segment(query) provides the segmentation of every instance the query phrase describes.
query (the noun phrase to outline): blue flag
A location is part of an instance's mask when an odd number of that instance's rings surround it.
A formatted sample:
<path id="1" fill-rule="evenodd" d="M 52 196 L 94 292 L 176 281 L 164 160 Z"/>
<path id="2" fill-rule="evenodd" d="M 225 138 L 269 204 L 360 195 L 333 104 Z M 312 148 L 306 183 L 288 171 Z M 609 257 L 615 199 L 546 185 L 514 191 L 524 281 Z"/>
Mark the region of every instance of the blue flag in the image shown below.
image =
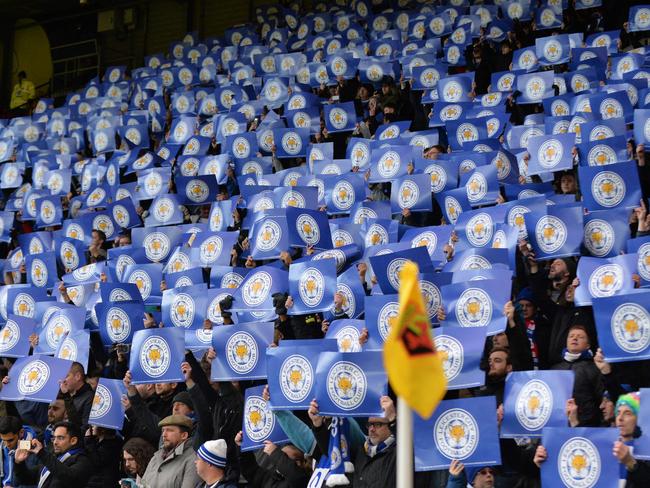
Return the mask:
<path id="1" fill-rule="evenodd" d="M 389 145 L 386 147 L 380 147 L 372 150 L 370 178 L 367 180 L 371 183 L 390 181 L 403 176 L 407 175 L 407 165 L 412 159 L 412 148 L 408 146 L 403 146 Z"/>
<path id="2" fill-rule="evenodd" d="M 418 266 L 421 272 L 430 272 L 434 271 L 430 256 L 426 248 L 422 246 L 412 248 L 374 256 L 369 258 L 370 262 L 379 286 L 384 294 L 398 293 L 400 286 L 400 273 L 404 265 L 410 261 L 415 262 Z"/>
<path id="3" fill-rule="evenodd" d="M 453 460 L 460 460 L 467 467 L 497 465 L 501 464 L 500 450 L 496 419 L 496 404 L 494 396 L 442 401 L 429 419 L 425 420 L 414 414 L 414 454 L 416 471 L 425 471 L 447 469 Z"/>
<path id="4" fill-rule="evenodd" d="M 530 160 L 528 164 L 527 175 L 535 175 L 562 170 L 572 169 L 573 165 L 572 149 L 575 144 L 575 134 L 571 133 L 563 134 L 536 136 L 528 138 L 528 151 L 530 155 Z"/>
<path id="5" fill-rule="evenodd" d="M 628 23 L 628 30 L 631 32 L 641 32 L 650 30 L 650 5 L 641 5 L 629 8 Z"/>
<path id="6" fill-rule="evenodd" d="M 54 357 L 80 363 L 83 366 L 85 371 L 88 372 L 88 364 L 90 348 L 90 331 L 83 329 L 69 332 L 59 344 Z"/>
<path id="7" fill-rule="evenodd" d="M 217 265 L 225 266 L 230 264 L 231 256 L 231 251 L 237 243 L 239 232 L 198 232 L 191 247 L 191 253 L 192 261 L 199 264 L 203 267 L 209 267 Z"/>
<path id="8" fill-rule="evenodd" d="M 282 341 L 279 347 L 268 348 L 266 352 L 266 362 L 268 382 L 271 398 L 272 398 L 270 408 L 274 410 L 305 410 L 309 408 L 310 403 L 314 396 L 315 380 L 315 375 L 319 354 L 325 351 L 337 351 L 337 341 L 326 339 L 324 340 L 292 340 Z"/>
<path id="9" fill-rule="evenodd" d="M 398 180 L 394 180 L 391 186 L 391 208 L 394 213 L 399 213 L 404 209 L 408 209 L 412 211 L 431 211 L 432 207 L 431 190 L 431 177 L 427 174 L 414 174 L 399 178 Z"/>
<path id="10" fill-rule="evenodd" d="M 624 135 L 618 136 L 610 136 L 606 138 L 599 137 L 611 128 L 603 124 L 608 121 L 601 121 L 599 125 L 594 125 L 591 130 L 591 134 L 582 132 L 582 142 L 578 147 L 581 166 L 603 166 L 626 161 L 627 157 L 626 139 Z M 587 124 L 581 124 L 581 131 L 584 131 Z M 614 121 L 623 119 L 609 119 Z M 584 142 L 588 137 L 590 141 Z"/>
<path id="11" fill-rule="evenodd" d="M 177 176 L 175 180 L 178 193 L 181 197 L 179 200 L 182 204 L 191 206 L 196 205 L 202 205 L 214 201 L 216 197 L 218 189 L 217 178 L 213 174 L 200 176 L 191 176 L 185 177 L 181 176 Z"/>
<path id="12" fill-rule="evenodd" d="M 184 331 L 178 328 L 157 328 L 141 330 L 134 333 L 131 351 L 129 368 L 132 374 L 132 384 L 140 384 L 170 382 L 183 382 L 183 377 L 180 366 L 184 359 L 185 344 Z"/>
<path id="13" fill-rule="evenodd" d="M 82 329 L 85 322 L 86 314 L 86 310 L 76 307 L 72 307 L 62 309 L 51 314 L 39 332 L 39 342 L 35 349 L 35 353 L 54 354 L 66 335 L 74 331 Z"/>
<path id="14" fill-rule="evenodd" d="M 562 64 L 569 62 L 570 54 L 569 36 L 564 34 L 541 38 L 537 38 L 535 42 L 536 46 L 536 55 L 541 66 L 550 66 Z"/>
<path id="15" fill-rule="evenodd" d="M 381 396 L 385 394 L 387 386 L 387 378 L 383 367 L 382 352 L 377 351 L 351 353 L 325 352 L 320 354 L 316 370 L 316 384 L 315 397 L 319 405 L 319 410 L 322 415 L 343 416 L 383 416 L 379 400 Z"/>
<path id="16" fill-rule="evenodd" d="M 627 253 L 637 253 L 637 271 L 641 278 L 642 286 L 643 288 L 650 286 L 650 236 L 646 236 L 633 239 L 627 241 Z"/>
<path id="17" fill-rule="evenodd" d="M 591 305 L 592 298 L 609 297 L 616 295 L 623 295 L 634 290 L 634 282 L 632 277 L 636 272 L 637 256 L 631 253 L 611 258 L 601 258 L 583 257 L 578 261 L 577 276 L 581 284 L 576 288 L 574 301 L 577 306 Z"/>
<path id="18" fill-rule="evenodd" d="M 149 210 L 149 214 L 145 219 L 145 227 L 152 227 L 176 224 L 181 224 L 184 219 L 183 214 L 180 208 L 180 203 L 176 194 L 164 194 L 156 197 L 153 201 Z"/>
<path id="19" fill-rule="evenodd" d="M 262 310 L 274 310 L 272 295 L 277 292 L 284 292 L 288 291 L 288 273 L 271 266 L 262 266 L 255 269 L 246 276 L 241 284 L 233 294 L 234 300 L 232 311 L 244 311 L 253 309 Z"/>
<path id="20" fill-rule="evenodd" d="M 202 284 L 197 285 L 177 287 L 165 290 L 163 294 L 161 307 L 162 311 L 163 322 L 169 326 L 178 327 L 188 329 L 198 329 L 203 327 L 207 305 L 207 297 L 205 293 L 208 285 Z"/>
<path id="21" fill-rule="evenodd" d="M 488 326 L 487 335 L 491 336 L 503 332 L 506 326 L 506 318 L 503 312 L 504 304 L 510 300 L 511 288 L 496 280 L 479 280 L 446 285 L 441 288 L 443 306 L 446 312 L 446 318 L 442 325 L 447 326 L 474 327 Z"/>
<path id="22" fill-rule="evenodd" d="M 27 400 L 35 402 L 50 403 L 56 399 L 59 392 L 59 384 L 67 375 L 72 364 L 70 361 L 43 355 L 35 355 L 17 359 L 11 368 L 9 374 L 11 381 L 5 385 L 0 393 L 0 399 L 7 401 L 14 401 Z"/>
<path id="23" fill-rule="evenodd" d="M 273 259 L 278 258 L 282 252 L 289 250 L 289 234 L 286 217 L 282 215 L 276 216 L 264 216 L 257 220 L 253 225 L 250 233 L 251 249 L 251 255 L 255 259 Z"/>
<path id="24" fill-rule="evenodd" d="M 487 165 L 485 166 L 479 166 L 475 168 L 470 172 L 461 175 L 461 186 L 465 187 L 469 203 L 474 207 L 495 202 L 499 194 L 499 185 L 497 173 L 499 171 L 495 165 Z"/>
<path id="25" fill-rule="evenodd" d="M 471 330 L 458 327 L 440 327 L 435 330 L 434 338 L 435 348 L 438 353 L 442 355 L 444 372 L 447 380 L 447 390 L 453 390 L 482 386 L 485 381 L 485 375 L 479 366 L 484 347 L 487 328 L 483 327 Z"/>
<path id="26" fill-rule="evenodd" d="M 584 236 L 583 240 L 584 246 L 591 256 L 596 257 L 613 257 L 622 253 L 625 248 L 626 243 L 630 237 L 630 229 L 627 221 L 628 211 L 622 208 L 610 210 L 592 211 L 584 217 Z"/>
<path id="27" fill-rule="evenodd" d="M 104 301 L 96 306 L 98 324 L 100 335 L 105 346 L 111 346 L 118 343 L 132 343 L 133 334 L 137 331 L 144 329 L 144 306 L 141 300 L 123 300 L 120 298 L 132 298 L 124 295 L 120 288 L 116 288 L 108 295 L 114 299 L 109 301 Z M 137 296 L 139 299 L 139 291 Z"/>
<path id="28" fill-rule="evenodd" d="M 641 196 L 641 189 L 635 161 L 607 165 L 606 167 L 578 167 L 580 187 L 585 205 L 588 210 L 604 210 L 618 207 L 631 208 L 637 207 Z"/>
<path id="29" fill-rule="evenodd" d="M 363 328 L 365 328 L 365 320 L 341 319 L 338 320 L 334 320 L 329 326 L 325 336 L 326 339 L 331 339 L 336 340 L 337 347 L 339 352 L 360 352 L 362 347 L 359 341 Z"/>
<path id="30" fill-rule="evenodd" d="M 398 295 L 371 295 L 365 297 L 365 318 L 369 332 L 369 336 L 366 348 L 370 350 L 377 349 L 382 351 L 384 343 L 388 337 L 390 329 L 397 318 L 399 307 Z"/>
<path id="31" fill-rule="evenodd" d="M 276 444 L 281 444 L 289 442 L 289 437 L 285 434 L 270 408 L 269 404 L 263 398 L 263 392 L 265 385 L 258 386 L 246 389 L 243 410 L 243 423 L 242 427 L 243 437 L 241 448 L 242 452 L 257 450 L 264 447 L 264 442 L 268 440 Z"/>
<path id="32" fill-rule="evenodd" d="M 329 133 L 333 133 L 349 131 L 354 131 L 356 124 L 356 115 L 354 102 L 344 102 L 346 103 L 330 104 L 324 106 L 324 115 L 326 127 Z"/>
<path id="33" fill-rule="evenodd" d="M 517 104 L 525 104 L 542 103 L 543 100 L 554 96 L 554 91 L 553 87 L 554 79 L 554 73 L 551 71 L 518 75 L 516 81 L 517 90 L 522 93 L 517 100 Z"/>
<path id="34" fill-rule="evenodd" d="M 323 176 L 322 180 L 324 183 L 324 197 L 328 213 L 333 214 L 348 214 L 356 202 L 362 202 L 365 198 L 365 182 L 362 175 L 358 173 L 347 173 L 349 174 Z"/>
<path id="35" fill-rule="evenodd" d="M 8 314 L 6 323 L 0 331 L 0 354 L 4 357 L 19 358 L 28 356 L 30 348 L 29 336 L 33 333 L 36 327 L 36 321 L 30 318 L 11 314 Z"/>
<path id="36" fill-rule="evenodd" d="M 580 247 L 583 236 L 582 228 L 583 210 L 580 205 L 559 206 L 554 205 L 546 207 L 544 211 L 534 210 L 526 214 L 525 222 L 528 239 L 534 250 L 537 259 L 549 259 L 580 255 Z M 527 202 L 523 199 L 522 204 Z"/>
<path id="37" fill-rule="evenodd" d="M 331 259 L 322 259 L 290 264 L 289 270 L 289 292 L 295 304 L 289 310 L 290 315 L 299 315 L 317 312 L 325 312 L 331 309 L 334 299 L 334 294 L 336 290 L 336 262 Z"/>
<path id="38" fill-rule="evenodd" d="M 121 401 L 122 396 L 128 394 L 122 380 L 114 379 L 100 378 L 95 391 L 89 418 L 89 424 L 111 429 L 122 430 L 125 417 L 125 411 Z"/>
<path id="39" fill-rule="evenodd" d="M 327 214 L 320 211 L 290 207 L 286 209 L 286 216 L 289 229 L 289 245 L 299 247 L 313 246 L 317 249 L 330 249 L 333 247 Z"/>
<path id="40" fill-rule="evenodd" d="M 342 273 L 337 278 L 337 292 L 342 295 L 342 306 L 343 310 L 349 318 L 356 319 L 364 312 L 364 307 L 365 291 L 362 285 L 359 281 L 358 272 L 353 266 Z"/>
<path id="41" fill-rule="evenodd" d="M 273 133 L 274 143 L 276 147 L 276 155 L 279 159 L 286 158 L 306 157 L 307 151 L 307 147 L 309 143 L 309 129 L 292 129 L 274 128 Z"/>
<path id="42" fill-rule="evenodd" d="M 213 329 L 212 340 L 212 345 L 219 359 L 212 362 L 211 381 L 231 381 L 265 379 L 267 373 L 265 349 L 273 342 L 274 327 L 273 323 L 250 323 L 227 326 L 221 326 Z"/>
<path id="43" fill-rule="evenodd" d="M 39 254 L 31 254 L 26 257 L 25 262 L 26 269 L 29 282 L 35 287 L 51 289 L 58 279 L 56 263 L 56 256 L 54 252 L 46 252 Z"/>
<path id="44" fill-rule="evenodd" d="M 650 358 L 650 290 L 636 290 L 621 296 L 594 298 L 592 302 L 599 344 L 607 361 L 612 362 L 638 361 Z"/>
<path id="45" fill-rule="evenodd" d="M 542 486 L 570 486 L 615 487 L 619 485 L 619 466 L 612 454 L 613 445 L 619 438 L 618 428 L 585 428 L 549 427 L 542 430 L 542 444 L 546 449 L 548 457 L 541 467 Z"/>
<path id="46" fill-rule="evenodd" d="M 543 427 L 562 427 L 566 425 L 567 421 L 565 410 L 567 401 L 573 394 L 574 375 L 573 371 L 520 371 L 510 373 L 506 378 L 504 398 L 504 416 L 501 427 L 501 438 L 511 438 L 520 436 L 541 437 Z"/>

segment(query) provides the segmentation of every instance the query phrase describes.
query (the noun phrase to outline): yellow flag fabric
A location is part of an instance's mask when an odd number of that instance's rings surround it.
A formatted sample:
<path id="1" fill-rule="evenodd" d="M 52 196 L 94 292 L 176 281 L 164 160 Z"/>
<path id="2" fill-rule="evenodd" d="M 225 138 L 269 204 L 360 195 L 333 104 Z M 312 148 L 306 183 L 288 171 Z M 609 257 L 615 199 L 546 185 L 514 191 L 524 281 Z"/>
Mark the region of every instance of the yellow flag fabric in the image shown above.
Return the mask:
<path id="1" fill-rule="evenodd" d="M 409 406 L 425 419 L 430 417 L 445 394 L 447 387 L 441 356 L 436 352 L 431 331 L 431 325 L 426 307 L 418 283 L 418 265 L 410 261 L 403 266 L 400 275 L 399 300 L 399 312 L 384 346 L 384 364 L 390 384 L 395 393 L 404 399 Z"/>

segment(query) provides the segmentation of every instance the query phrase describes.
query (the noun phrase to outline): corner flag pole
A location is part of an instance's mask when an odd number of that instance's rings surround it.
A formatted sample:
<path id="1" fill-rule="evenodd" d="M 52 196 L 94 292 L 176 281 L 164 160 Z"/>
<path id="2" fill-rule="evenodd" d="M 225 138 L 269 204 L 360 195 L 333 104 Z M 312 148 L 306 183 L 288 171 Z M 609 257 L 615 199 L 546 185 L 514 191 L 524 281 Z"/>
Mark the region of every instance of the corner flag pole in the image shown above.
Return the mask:
<path id="1" fill-rule="evenodd" d="M 398 397 L 397 418 L 397 467 L 396 471 L 397 477 L 397 488 L 413 488 L 413 414 L 411 409 L 402 397 Z"/>

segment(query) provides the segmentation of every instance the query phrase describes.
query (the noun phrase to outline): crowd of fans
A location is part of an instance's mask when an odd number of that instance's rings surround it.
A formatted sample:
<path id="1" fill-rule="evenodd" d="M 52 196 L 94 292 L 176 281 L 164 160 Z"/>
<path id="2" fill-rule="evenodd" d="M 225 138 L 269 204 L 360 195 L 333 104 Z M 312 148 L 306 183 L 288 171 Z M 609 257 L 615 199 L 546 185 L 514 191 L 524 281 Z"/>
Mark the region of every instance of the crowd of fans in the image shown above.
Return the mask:
<path id="1" fill-rule="evenodd" d="M 241 452 L 244 391 L 267 381 L 211 382 L 210 365 L 219 360 L 213 347 L 198 353 L 188 350 L 181 368 L 185 382 L 132 384 L 128 345 L 105 346 L 93 331 L 88 366 L 75 362 L 61 383 L 58 398 L 48 405 L 32 401 L 0 402 L 0 470 L 2 487 L 183 487 L 307 487 L 321 456 L 328 456 L 330 418 L 321 416 L 315 400 L 307 412 L 275 411 L 291 443 L 280 446 L 270 442 L 257 452 Z M 493 395 L 497 401 L 496 423 L 502 421 L 505 378 L 514 370 L 571 370 L 576 374 L 573 395 L 565 407 L 568 427 L 613 427 L 621 432 L 608 463 L 621 463 L 621 480 L 629 488 L 646 486 L 650 477 L 650 464 L 633 458 L 633 443 L 638 436 L 639 388 L 650 386 L 650 371 L 645 360 L 609 363 L 599 347 L 592 307 L 574 305 L 578 256 L 538 261 L 527 239 L 520 239 L 516 249 L 516 269 L 512 298 L 502 310 L 507 319 L 506 331 L 487 338 L 481 367 L 485 372 L 485 386 L 448 392 L 447 398 Z M 12 139 L 13 152 L 3 163 L 22 163 L 23 183 L 37 185 L 33 155 L 57 154 L 76 168 L 68 194 L 61 198 L 63 222 L 97 210 L 78 203 L 104 180 L 104 171 L 90 187 L 81 180 L 84 164 L 106 168 L 111 161 L 154 153 L 157 166 L 173 168 L 168 191 L 173 195 L 184 146 L 170 144 L 176 117 L 189 115 L 196 119 L 196 134 L 210 136 L 204 155 L 228 154 L 225 141 L 214 136 L 213 113 L 199 113 L 199 103 L 181 115 L 172 106 L 176 95 L 190 91 L 212 93 L 215 88 L 238 85 L 260 97 L 257 71 L 241 79 L 233 75 L 242 66 L 217 58 L 213 80 L 165 87 L 159 73 L 169 65 L 182 66 L 172 53 L 159 67 L 146 66 L 119 81 L 127 88 L 85 117 L 69 116 L 91 86 L 108 91 L 110 81 L 94 79 L 76 97 L 71 93 L 62 117 L 68 130 L 48 132 L 59 108 L 42 99 L 34 114 L 0 122 L 1 139 Z M 387 124 L 408 120 L 410 133 L 430 133 L 433 102 L 424 91 L 412 89 L 409 75 L 404 68 L 371 83 L 359 75 L 334 77 L 314 88 L 291 79 L 287 95 L 309 91 L 324 105 L 353 101 L 358 121 L 353 131 L 329 133 L 321 110 L 318 128 L 311 133 L 311 144 L 333 142 L 333 161 L 349 158 L 350 137 L 371 139 Z M 448 66 L 448 74 L 475 72 L 470 97 L 478 103 L 483 95 L 496 92 L 491 74 L 511 71 L 514 51 L 534 44 L 537 38 L 563 33 L 591 34 L 621 29 L 615 50 L 648 54 L 643 32 L 629 32 L 617 5 L 576 10 L 573 0 L 559 3 L 560 27 L 541 31 L 533 19 L 508 21 L 510 29 L 495 41 L 483 24 L 464 48 L 465 64 Z M 448 470 L 415 473 L 415 485 L 425 487 L 541 487 L 540 468 L 548 454 L 537 438 L 501 439 L 501 466 L 466 468 L 455 459 Z M 354 470 L 347 473 L 350 487 L 396 486 L 395 401 L 390 392 L 380 400 L 384 416 L 350 420 L 349 451 Z M 333 19 L 346 14 L 365 37 L 352 44 L 366 49 L 371 40 L 382 38 L 370 21 L 394 6 L 387 18 L 395 19 L 395 12 L 430 15 L 452 9 L 453 16 L 469 14 L 469 2 L 342 2 L 326 6 Z M 244 29 L 259 44 L 284 53 L 297 37 L 301 24 L 313 29 L 313 16 L 325 6 L 293 4 L 258 10 L 258 20 Z M 289 314 L 294 300 L 286 292 L 274 295 L 275 346 L 288 339 L 322 339 L 334 321 L 349 318 L 343 293 L 336 293 L 330 312 L 301 315 Z M 254 268 L 271 261 L 252 258 L 253 238 L 244 222 L 253 213 L 240 193 L 244 180 L 232 161 L 218 186 L 217 201 L 232 201 L 232 221 L 227 230 L 240 232 L 229 261 L 233 268 Z M 121 399 L 126 412 L 124 426 L 119 432 L 88 423 L 98 378 L 122 379 L 128 394 Z M 650 181 L 644 145 L 631 138 L 632 125 L 627 123 L 627 159 L 636 163 L 644 197 L 629 214 L 630 237 L 650 236 L 650 216 L 647 209 Z M 98 153 L 92 138 L 98 119 L 107 120 L 114 130 L 128 117 L 146 116 L 148 147 L 135 145 L 118 130 L 111 151 Z M 111 260 L 111 248 L 132 247 L 130 227 L 111 235 L 95 227 L 84 257 L 87 264 Z M 432 194 L 432 211 L 414 212 L 406 208 L 392 217 L 405 226 L 420 227 L 449 224 L 449 217 Z M 14 225 L 1 248 L 3 258 L 10 258 L 20 246 L 18 237 L 38 230 L 24 208 L 16 208 Z M 545 113 L 541 104 L 518 104 L 518 92 L 504 93 L 509 127 L 527 124 L 528 117 Z M 415 146 L 420 160 L 445 160 L 454 153 L 444 126 L 434 129 L 436 140 L 425 147 Z M 576 166 L 551 177 L 553 193 L 581 201 Z M 314 165 L 305 158 L 277 158 L 277 141 L 267 151 L 261 148 L 257 158 L 267 161 L 273 173 Z M 356 269 L 366 295 L 378 293 L 377 283 L 362 248 L 346 266 Z M 254 132 L 268 120 L 280 120 L 286 108 L 264 106 L 245 121 L 245 132 Z M 209 224 L 212 201 L 198 206 L 181 206 L 184 224 Z M 220 301 L 220 324 L 205 320 L 204 329 L 236 326 L 240 312 L 232 311 L 233 297 Z M 440 39 L 437 56 L 451 43 L 449 34 L 412 39 L 406 29 L 395 27 L 401 46 L 415 40 L 414 52 L 424 48 L 424 39 Z M 309 246 L 282 250 L 275 264 L 286 271 L 294 261 L 320 252 Z M 4 286 L 32 283 L 25 262 L 11 269 L 5 259 Z M 211 39 L 204 44 L 189 35 L 186 48 L 206 46 L 204 53 L 222 53 L 221 49 L 232 44 L 231 38 Z M 367 201 L 382 202 L 390 199 L 391 182 L 367 183 Z M 35 122 L 47 126 L 36 143 L 24 140 L 19 127 Z M 62 280 L 50 292 L 59 301 L 86 308 L 86 303 L 76 303 Z M 537 183 L 539 178 L 526 176 L 526 148 L 519 150 L 519 184 Z M 17 196 L 24 196 L 30 188 L 3 187 L 4 210 Z M 138 174 L 120 167 L 119 185 L 138 184 Z M 141 199 L 134 204 L 141 219 L 150 217 L 152 199 Z M 0 370 L 5 385 L 14 380 L 9 371 L 14 360 L 4 357 Z M 143 318 L 146 327 L 160 327 L 160 312 L 149 310 Z M 443 245 L 447 261 L 454 261 L 456 235 Z M 164 107 L 151 113 L 147 100 L 162 96 Z M 76 148 L 70 153 L 54 142 L 65 140 Z M 568 63 L 549 67 L 558 74 L 569 70 Z M 441 303 L 436 319 L 444 323 L 447 311 Z M 494 139 L 503 150 L 506 135 L 503 131 Z M 346 43 L 332 21 L 330 34 Z M 341 215 L 330 218 L 331 223 L 352 223 Z M 504 2 L 497 2 L 500 19 L 506 19 Z M 369 338 L 368 326 L 359 339 L 361 348 Z M 503 186 L 495 205 L 507 202 Z M 533 2 L 531 13 L 546 6 L 546 2 Z M 639 66 L 646 87 L 650 73 Z M 29 341 L 34 349 L 40 340 L 35 333 Z M 369 16 L 361 15 L 360 3 L 369 8 Z M 365 173 L 367 169 L 352 165 L 352 172 Z M 58 233 L 61 225 L 40 229 Z M 59 277 L 72 271 L 59 265 Z M 419 171 L 409 163 L 408 175 Z M 74 130 L 72 122 L 80 123 L 82 130 Z M 202 268 L 206 282 L 211 270 Z M 320 50 L 321 60 L 331 54 Z M 107 272 L 100 281 L 113 279 Z"/>

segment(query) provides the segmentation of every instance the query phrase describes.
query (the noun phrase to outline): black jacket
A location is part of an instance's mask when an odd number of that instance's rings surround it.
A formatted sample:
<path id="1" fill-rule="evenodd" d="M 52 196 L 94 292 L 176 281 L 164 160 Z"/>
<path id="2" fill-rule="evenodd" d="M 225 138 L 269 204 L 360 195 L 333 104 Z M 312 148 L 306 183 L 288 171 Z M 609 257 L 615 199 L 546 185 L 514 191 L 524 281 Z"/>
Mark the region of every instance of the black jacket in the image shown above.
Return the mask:
<path id="1" fill-rule="evenodd" d="M 50 473 L 41 488 L 61 488 L 86 487 L 89 479 L 92 474 L 93 468 L 91 461 L 83 451 L 72 455 L 62 462 L 58 460 L 58 456 L 50 452 L 45 449 L 41 449 L 37 456 L 42 465 L 48 468 Z M 15 466 L 17 479 L 23 484 L 38 484 L 40 478 L 41 466 L 36 469 L 30 469 L 23 463 L 17 463 Z"/>
<path id="2" fill-rule="evenodd" d="M 242 475 L 247 479 L 249 488 L 301 488 L 306 487 L 310 477 L 307 471 L 298 467 L 279 447 L 268 457 L 274 469 L 266 469 L 258 465 L 255 458 L 255 454 L 251 451 L 240 453 L 239 461 Z"/>
<path id="3" fill-rule="evenodd" d="M 87 488 L 115 488 L 118 484 L 120 477 L 120 466 L 122 442 L 119 438 L 105 439 L 100 441 L 94 437 L 85 437 L 85 443 L 86 451 L 93 468 L 93 474 L 87 484 Z"/>
<path id="4" fill-rule="evenodd" d="M 395 486 L 396 474 L 396 444 L 392 443 L 389 447 L 378 453 L 373 457 L 367 455 L 363 446 L 358 449 L 353 459 L 355 468 L 353 484 L 354 488 L 391 488 Z"/>
<path id="5" fill-rule="evenodd" d="M 601 414 L 599 408 L 604 391 L 602 377 L 592 358 L 584 359 L 581 358 L 573 362 L 569 362 L 565 360 L 553 366 L 551 369 L 556 370 L 572 370 L 575 374 L 573 393 L 573 397 L 578 407 L 579 426 L 584 427 L 596 427 L 600 425 L 601 421 Z"/>

